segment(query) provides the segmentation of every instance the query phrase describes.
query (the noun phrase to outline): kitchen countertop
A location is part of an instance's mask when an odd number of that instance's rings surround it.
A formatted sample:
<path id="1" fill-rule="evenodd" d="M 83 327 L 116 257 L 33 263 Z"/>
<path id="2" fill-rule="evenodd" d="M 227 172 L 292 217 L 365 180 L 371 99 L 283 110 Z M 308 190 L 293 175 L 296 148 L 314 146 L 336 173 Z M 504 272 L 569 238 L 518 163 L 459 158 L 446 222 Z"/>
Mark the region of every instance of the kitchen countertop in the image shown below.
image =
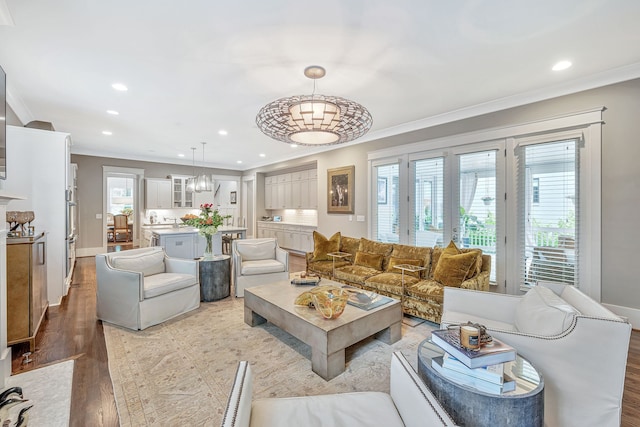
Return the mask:
<path id="1" fill-rule="evenodd" d="M 185 234 L 198 233 L 199 230 L 197 228 L 188 226 L 182 226 L 177 228 L 171 227 L 165 228 L 153 229 L 153 233 L 158 235 L 179 234 Z M 225 232 L 233 232 L 246 231 L 246 228 L 240 227 L 227 226 L 223 226 L 218 228 L 218 233 Z"/>
<path id="2" fill-rule="evenodd" d="M 258 221 L 258 223 L 265 224 L 279 224 L 286 225 L 299 226 L 317 228 L 317 225 L 306 224 L 290 222 L 278 221 L 280 222 L 272 221 Z"/>

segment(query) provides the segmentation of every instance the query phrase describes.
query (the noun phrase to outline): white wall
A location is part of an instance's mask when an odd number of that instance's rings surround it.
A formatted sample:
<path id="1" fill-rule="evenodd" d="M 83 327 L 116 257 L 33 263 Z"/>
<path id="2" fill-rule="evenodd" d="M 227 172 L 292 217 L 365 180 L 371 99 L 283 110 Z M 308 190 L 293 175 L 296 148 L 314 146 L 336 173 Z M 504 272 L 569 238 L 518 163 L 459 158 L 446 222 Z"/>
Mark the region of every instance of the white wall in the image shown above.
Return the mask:
<path id="1" fill-rule="evenodd" d="M 36 233 L 44 231 L 47 233 L 47 278 L 48 300 L 51 305 L 59 304 L 67 290 L 65 286 L 66 266 L 66 203 L 65 192 L 67 185 L 69 162 L 68 134 L 20 127 L 7 126 L 7 178 L 4 184 L 4 190 L 8 193 L 24 197 L 25 199 L 12 202 L 9 210 L 24 211 L 34 211 L 35 219 L 32 224 Z"/>

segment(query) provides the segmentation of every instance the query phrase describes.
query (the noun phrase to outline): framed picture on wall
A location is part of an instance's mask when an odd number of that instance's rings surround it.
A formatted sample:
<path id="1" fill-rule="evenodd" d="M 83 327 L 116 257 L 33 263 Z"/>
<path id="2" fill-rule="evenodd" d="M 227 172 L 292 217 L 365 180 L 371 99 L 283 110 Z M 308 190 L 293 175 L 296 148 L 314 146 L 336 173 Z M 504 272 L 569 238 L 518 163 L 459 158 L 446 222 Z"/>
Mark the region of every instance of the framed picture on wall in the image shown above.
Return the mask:
<path id="1" fill-rule="evenodd" d="M 377 188 L 377 203 L 380 204 L 387 204 L 387 178 L 385 177 L 378 177 Z"/>
<path id="2" fill-rule="evenodd" d="M 327 170 L 327 213 L 333 213 L 354 214 L 354 182 L 355 165 L 336 168 Z"/>
<path id="3" fill-rule="evenodd" d="M 232 191 L 231 193 L 230 191 L 230 204 L 236 204 L 237 202 L 237 193 L 236 191 Z"/>

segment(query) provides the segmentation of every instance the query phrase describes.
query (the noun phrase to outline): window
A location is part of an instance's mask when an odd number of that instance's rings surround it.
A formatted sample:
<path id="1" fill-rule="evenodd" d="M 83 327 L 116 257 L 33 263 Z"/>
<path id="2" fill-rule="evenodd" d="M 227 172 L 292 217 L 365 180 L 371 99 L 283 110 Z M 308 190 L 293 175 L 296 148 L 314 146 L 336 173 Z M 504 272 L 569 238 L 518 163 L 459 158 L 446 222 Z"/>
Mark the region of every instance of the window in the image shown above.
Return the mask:
<path id="1" fill-rule="evenodd" d="M 375 238 L 380 241 L 387 242 L 399 242 L 400 217 L 399 206 L 399 163 L 375 166 L 376 184 L 376 203 L 375 222 L 376 226 L 375 231 Z"/>
<path id="2" fill-rule="evenodd" d="M 470 248 L 478 248 L 492 257 L 492 265 L 496 265 L 497 244 L 496 217 L 496 190 L 497 162 L 496 150 L 490 150 L 462 154 L 458 156 L 458 174 L 459 198 L 457 207 L 459 211 L 458 224 L 459 235 L 458 246 Z M 497 277 L 495 268 L 491 270 L 490 281 L 495 282 Z"/>
<path id="3" fill-rule="evenodd" d="M 382 149 L 368 154 L 371 169 L 370 202 L 372 217 L 370 237 L 381 241 L 426 246 L 447 245 L 450 239 L 463 247 L 478 247 L 491 256 L 491 282 L 512 295 L 541 281 L 559 282 L 573 284 L 598 301 L 600 297 L 600 236 L 601 126 L 603 109 L 599 109 L 543 120 Z M 379 178 L 386 178 L 387 190 L 383 191 L 385 181 Z"/>
<path id="4" fill-rule="evenodd" d="M 107 179 L 108 201 L 107 212 L 114 215 L 133 211 L 133 193 L 134 179 L 120 176 L 109 176 Z"/>
<path id="5" fill-rule="evenodd" d="M 418 160 L 413 162 L 414 202 L 414 222 L 412 244 L 420 246 L 429 246 L 442 245 L 444 237 L 444 156 L 435 158 Z"/>
<path id="6" fill-rule="evenodd" d="M 532 183 L 532 202 L 535 204 L 539 204 L 540 202 L 539 185 L 540 187 L 540 178 L 533 178 Z"/>
<path id="7" fill-rule="evenodd" d="M 523 237 L 520 249 L 520 264 L 521 282 L 526 286 L 534 285 L 539 281 L 560 282 L 575 285 L 577 281 L 576 268 L 579 259 L 577 251 L 579 235 L 578 206 L 579 145 L 577 140 L 566 140 L 520 146 L 516 151 L 518 170 L 518 189 L 519 235 Z M 545 196 L 542 202 L 539 197 L 539 191 L 544 191 Z"/>

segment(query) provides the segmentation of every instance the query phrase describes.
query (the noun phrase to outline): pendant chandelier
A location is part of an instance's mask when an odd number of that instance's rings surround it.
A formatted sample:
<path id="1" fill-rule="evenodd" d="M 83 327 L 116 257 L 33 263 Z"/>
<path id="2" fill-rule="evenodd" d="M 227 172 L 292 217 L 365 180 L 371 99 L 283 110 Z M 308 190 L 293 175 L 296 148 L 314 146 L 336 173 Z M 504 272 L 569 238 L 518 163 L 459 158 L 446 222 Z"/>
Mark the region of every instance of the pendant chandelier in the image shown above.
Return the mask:
<path id="1" fill-rule="evenodd" d="M 364 135 L 372 127 L 372 117 L 366 108 L 356 102 L 335 96 L 315 95 L 315 80 L 324 77 L 326 72 L 322 66 L 310 66 L 304 69 L 304 75 L 314 81 L 314 92 L 310 95 L 303 95 L 281 98 L 266 105 L 257 114 L 256 123 L 261 131 L 271 138 L 288 143 L 309 146 L 331 145 L 345 143 L 356 139 Z"/>
<path id="2" fill-rule="evenodd" d="M 199 193 L 204 191 L 208 192 L 212 191 L 212 184 L 210 176 L 204 173 L 204 149 L 207 142 L 202 142 L 203 154 L 202 169 L 202 173 L 195 178 L 195 192 Z"/>
<path id="3" fill-rule="evenodd" d="M 193 176 L 187 179 L 186 186 L 186 191 L 192 193 L 196 192 L 196 185 L 195 164 L 195 153 L 196 147 L 191 147 L 192 153 L 192 168 Z"/>

